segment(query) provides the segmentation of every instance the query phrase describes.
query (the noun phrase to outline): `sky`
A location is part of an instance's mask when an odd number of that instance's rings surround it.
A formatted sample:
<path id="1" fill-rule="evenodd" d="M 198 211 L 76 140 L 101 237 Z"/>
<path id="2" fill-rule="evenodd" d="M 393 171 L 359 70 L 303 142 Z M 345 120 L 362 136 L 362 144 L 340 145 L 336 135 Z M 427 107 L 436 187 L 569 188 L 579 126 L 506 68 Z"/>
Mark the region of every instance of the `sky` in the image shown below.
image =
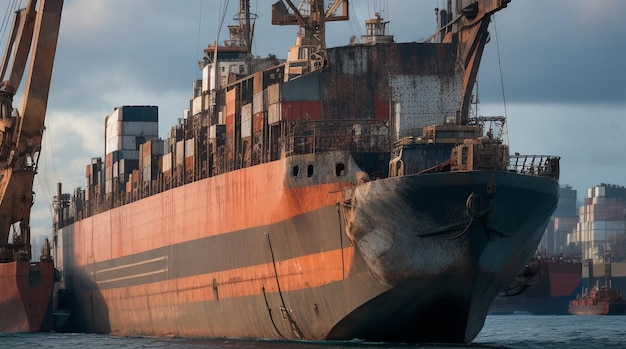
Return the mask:
<path id="1" fill-rule="evenodd" d="M 479 114 L 485 116 L 506 115 L 508 122 L 508 141 L 512 152 L 561 156 L 561 183 L 577 189 L 580 200 L 586 196 L 587 188 L 603 183 L 626 185 L 626 20 L 626 0 L 512 0 L 508 7 L 496 15 L 490 28 L 491 38 L 485 51 L 479 75 Z M 91 158 L 104 156 L 104 119 L 115 107 L 123 105 L 159 105 L 159 133 L 162 138 L 182 115 L 192 95 L 192 82 L 201 77 L 198 65 L 202 50 L 218 37 L 220 10 L 227 1 L 211 0 L 65 0 L 48 106 L 43 148 L 34 189 L 38 196 L 31 217 L 33 235 L 52 235 L 52 198 L 55 194 L 57 182 L 62 182 L 64 193 L 86 184 L 85 169 Z M 434 7 L 443 6 L 443 0 L 352 0 L 351 21 L 331 23 L 327 26 L 327 46 L 347 45 L 351 36 L 364 34 L 364 21 L 378 11 L 391 22 L 389 28 L 397 42 L 421 41 L 436 30 Z M 285 59 L 288 48 L 294 43 L 297 28 L 292 26 L 270 26 L 271 0 L 251 0 L 252 8 L 258 15 L 252 53 L 263 57 L 271 53 Z M 239 1 L 231 0 L 227 9 L 225 25 L 231 24 Z M 227 30 L 222 28 L 219 41 L 226 39 Z M 0 6 L 3 15 L 6 7 L 4 0 Z"/>

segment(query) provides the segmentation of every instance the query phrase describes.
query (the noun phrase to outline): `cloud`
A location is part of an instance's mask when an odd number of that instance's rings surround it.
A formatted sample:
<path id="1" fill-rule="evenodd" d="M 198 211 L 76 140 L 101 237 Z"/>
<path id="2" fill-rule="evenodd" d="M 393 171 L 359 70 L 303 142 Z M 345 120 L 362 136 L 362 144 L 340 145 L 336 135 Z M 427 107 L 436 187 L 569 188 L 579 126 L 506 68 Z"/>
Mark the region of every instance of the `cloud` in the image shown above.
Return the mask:
<path id="1" fill-rule="evenodd" d="M 561 157 L 561 183 L 571 185 L 583 195 L 587 188 L 603 183 L 626 185 L 626 152 L 622 151 L 626 148 L 626 125 L 623 120 L 626 110 L 626 104 L 619 106 L 614 105 L 596 106 L 592 108 L 582 108 L 578 105 L 566 104 L 518 104 L 507 105 L 508 115 L 509 145 L 512 152 L 528 155 L 553 155 Z M 481 115 L 501 115 L 501 105 L 488 104 L 481 106 Z"/>
<path id="2" fill-rule="evenodd" d="M 501 63 L 507 98 L 514 102 L 591 104 L 623 103 L 626 97 L 626 81 L 619 72 L 623 69 L 623 56 L 626 52 L 626 40 L 622 37 L 626 30 L 626 22 L 620 17 L 607 12 L 626 13 L 626 2 L 617 0 L 598 2 L 588 1 L 550 1 L 526 0 L 511 3 L 507 9 L 496 15 L 495 22 L 491 27 L 492 39 L 486 50 L 481 72 L 483 83 L 483 101 L 499 100 L 500 89 L 499 68 Z M 606 16 L 587 15 L 589 8 L 601 7 Z M 498 62 L 497 48 L 502 53 Z M 490 95 L 489 91 L 499 91 Z"/>

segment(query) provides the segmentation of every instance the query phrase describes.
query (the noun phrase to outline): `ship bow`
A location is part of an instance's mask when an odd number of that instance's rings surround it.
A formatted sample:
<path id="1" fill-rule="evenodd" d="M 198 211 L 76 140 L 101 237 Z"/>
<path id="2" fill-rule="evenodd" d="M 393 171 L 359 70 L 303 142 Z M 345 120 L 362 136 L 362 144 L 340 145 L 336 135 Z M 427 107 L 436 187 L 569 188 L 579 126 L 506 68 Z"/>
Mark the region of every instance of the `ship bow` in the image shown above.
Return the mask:
<path id="1" fill-rule="evenodd" d="M 482 328 L 490 303 L 500 290 L 504 289 L 532 256 L 558 200 L 558 182 L 552 179 L 503 171 L 467 171 L 403 176 L 374 181 L 360 185 L 348 194 L 347 207 L 347 234 L 355 244 L 376 280 L 388 288 L 387 292 L 360 307 L 339 326 L 344 335 L 377 340 L 398 340 L 428 342 L 471 342 Z M 368 319 L 354 325 L 347 325 L 348 319 Z"/>

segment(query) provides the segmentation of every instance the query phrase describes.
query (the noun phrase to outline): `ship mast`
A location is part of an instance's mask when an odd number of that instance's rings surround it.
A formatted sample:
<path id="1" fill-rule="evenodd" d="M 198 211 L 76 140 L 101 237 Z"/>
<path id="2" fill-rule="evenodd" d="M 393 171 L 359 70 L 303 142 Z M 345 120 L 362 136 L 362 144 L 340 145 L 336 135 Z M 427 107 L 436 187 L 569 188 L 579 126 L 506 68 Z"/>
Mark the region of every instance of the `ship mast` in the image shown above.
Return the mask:
<path id="1" fill-rule="evenodd" d="M 229 46 L 245 47 L 248 54 L 251 55 L 252 49 L 251 51 L 252 46 L 254 27 L 254 22 L 257 16 L 250 13 L 250 0 L 239 0 L 239 10 L 233 19 L 238 21 L 238 25 L 229 26 L 230 35 L 230 39 L 226 41 L 226 45 Z"/>
<path id="2" fill-rule="evenodd" d="M 228 26 L 229 34 L 229 38 L 224 41 L 223 45 L 219 45 L 219 28 L 218 31 L 218 39 L 204 50 L 204 55 L 203 60 L 199 62 L 199 68 L 203 70 L 207 69 L 206 73 L 209 78 L 203 83 L 202 90 L 211 92 L 210 105 L 216 106 L 216 92 L 220 90 L 222 85 L 228 81 L 228 74 L 233 73 L 240 75 L 245 75 L 252 72 L 252 47 L 255 23 L 257 16 L 250 12 L 250 0 L 240 0 L 238 11 L 233 18 L 238 24 Z M 229 65 L 221 65 L 220 59 L 231 63 L 235 61 L 245 64 L 245 70 L 243 67 L 237 71 L 221 71 Z"/>
<path id="3" fill-rule="evenodd" d="M 329 3 L 327 11 L 325 9 L 324 0 L 302 0 L 301 5 L 297 8 L 291 0 L 280 0 L 272 6 L 272 24 L 277 25 L 298 25 L 300 28 L 296 44 L 298 50 L 293 52 L 297 53 L 297 57 L 290 57 L 290 61 L 297 61 L 308 60 L 308 65 L 302 72 L 318 70 L 324 68 L 328 63 L 326 50 L 325 29 L 326 22 L 348 20 L 349 0 L 334 0 Z"/>

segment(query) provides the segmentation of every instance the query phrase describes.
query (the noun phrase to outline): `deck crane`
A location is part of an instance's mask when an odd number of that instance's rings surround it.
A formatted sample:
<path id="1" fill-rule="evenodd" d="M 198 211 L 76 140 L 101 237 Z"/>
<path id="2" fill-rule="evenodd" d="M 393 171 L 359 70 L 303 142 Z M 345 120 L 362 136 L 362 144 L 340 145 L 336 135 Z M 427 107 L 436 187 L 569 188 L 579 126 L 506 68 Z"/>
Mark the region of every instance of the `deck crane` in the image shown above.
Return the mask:
<path id="1" fill-rule="evenodd" d="M 326 50 L 325 27 L 326 22 L 335 21 L 344 21 L 349 19 L 349 0 L 333 0 L 329 4 L 326 9 L 323 0 L 303 0 L 298 8 L 291 0 L 280 0 L 272 6 L 272 25 L 298 25 L 300 28 L 300 33 L 298 39 L 298 44 L 301 48 L 301 53 L 306 51 L 309 60 L 310 70 L 318 70 L 324 68 L 327 64 L 328 60 Z"/>
<path id="2" fill-rule="evenodd" d="M 63 0 L 29 0 L 26 8 L 16 11 L 0 70 L 0 262 L 9 262 L 19 260 L 31 260 L 30 238 L 30 213 L 34 201 L 33 182 L 37 169 L 42 140 L 50 84 L 59 30 Z M 24 74 L 28 62 L 30 62 L 25 84 L 22 91 L 22 105 L 20 110 L 13 107 L 13 100 Z M 12 240 L 10 244 L 9 237 L 12 233 Z M 36 11 L 37 2 L 39 6 Z"/>

